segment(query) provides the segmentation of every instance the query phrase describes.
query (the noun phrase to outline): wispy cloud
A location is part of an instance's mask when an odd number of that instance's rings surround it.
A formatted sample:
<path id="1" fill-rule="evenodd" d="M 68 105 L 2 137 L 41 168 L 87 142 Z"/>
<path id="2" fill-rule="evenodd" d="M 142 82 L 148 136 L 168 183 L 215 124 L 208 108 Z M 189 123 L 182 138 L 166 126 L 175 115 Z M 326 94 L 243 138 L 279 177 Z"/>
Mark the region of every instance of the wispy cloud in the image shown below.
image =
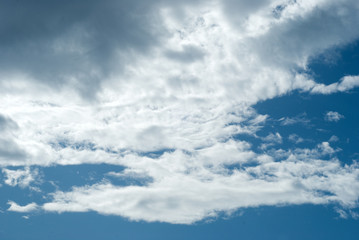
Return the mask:
<path id="1" fill-rule="evenodd" d="M 298 115 L 294 117 L 284 117 L 280 119 L 279 120 L 282 126 L 283 124 L 284 126 L 297 124 L 308 125 L 310 124 L 310 120 L 307 117 L 306 113 L 305 113 Z"/>
<path id="2" fill-rule="evenodd" d="M 38 169 L 30 169 L 30 167 L 25 167 L 27 168 L 15 170 L 5 169 L 7 168 L 2 169 L 3 174 L 4 172 L 5 178 L 4 183 L 8 185 L 13 187 L 18 186 L 22 188 L 28 187 L 31 183 L 38 181 L 39 181 L 39 176 Z"/>
<path id="3" fill-rule="evenodd" d="M 331 94 L 337 92 L 344 92 L 352 89 L 359 86 L 359 76 L 346 76 L 339 80 L 341 81 L 339 82 L 328 85 L 320 84 L 316 84 L 311 91 L 313 93 L 327 94 Z"/>
<path id="4" fill-rule="evenodd" d="M 297 144 L 300 143 L 304 142 L 305 140 L 301 137 L 296 134 L 290 134 L 288 138 L 288 140 L 289 140 Z"/>
<path id="5" fill-rule="evenodd" d="M 344 118 L 344 116 L 337 112 L 332 111 L 328 111 L 330 112 L 327 112 L 325 116 L 325 120 L 331 122 L 338 122 L 339 120 Z"/>
<path id="6" fill-rule="evenodd" d="M 337 136 L 333 135 L 332 135 L 328 141 L 331 142 L 335 142 L 339 141 L 339 138 Z"/>

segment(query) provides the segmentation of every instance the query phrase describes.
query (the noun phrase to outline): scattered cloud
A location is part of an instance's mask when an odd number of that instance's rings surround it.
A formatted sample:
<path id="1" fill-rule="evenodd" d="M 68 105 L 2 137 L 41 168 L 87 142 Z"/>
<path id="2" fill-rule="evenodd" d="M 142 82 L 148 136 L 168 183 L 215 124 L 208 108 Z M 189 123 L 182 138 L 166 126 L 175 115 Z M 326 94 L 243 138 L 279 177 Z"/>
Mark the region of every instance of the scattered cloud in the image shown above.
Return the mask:
<path id="1" fill-rule="evenodd" d="M 38 205 L 36 203 L 32 203 L 22 206 L 21 206 L 16 203 L 12 201 L 10 201 L 7 203 L 11 206 L 8 209 L 8 211 L 18 212 L 25 213 L 34 211 L 38 209 Z"/>
<path id="2" fill-rule="evenodd" d="M 27 167 L 22 170 L 22 169 L 15 170 L 5 169 L 7 168 L 2 169 L 3 174 L 4 172 L 5 178 L 4 183 L 8 185 L 13 187 L 18 186 L 22 188 L 29 187 L 30 184 L 39 180 L 39 174 L 38 169 L 30 169 L 30 167 Z"/>
<path id="3" fill-rule="evenodd" d="M 266 142 L 277 143 L 279 144 L 282 143 L 282 137 L 277 131 L 275 134 L 271 133 L 265 137 L 263 138 L 261 139 Z"/>
<path id="4" fill-rule="evenodd" d="M 271 133 L 265 137 L 262 138 L 262 142 L 263 141 L 266 143 L 262 143 L 260 147 L 263 150 L 273 146 L 277 144 L 281 144 L 282 142 L 282 137 L 278 132 L 274 134 L 272 133 Z"/>
<path id="5" fill-rule="evenodd" d="M 94 211 L 104 214 L 119 215 L 134 220 L 156 221 L 189 224 L 205 218 L 216 216 L 218 212 L 231 212 L 236 209 L 266 205 L 300 204 L 307 203 L 317 204 L 338 203 L 345 207 L 351 207 L 356 206 L 356 201 L 359 195 L 359 183 L 355 180 L 359 175 L 359 169 L 357 165 L 343 166 L 337 159 L 323 160 L 318 159 L 334 152 L 328 143 L 324 142 L 315 149 L 298 149 L 292 152 L 286 152 L 284 161 L 272 161 L 279 157 L 255 154 L 256 164 L 241 168 L 240 166 L 230 171 L 225 165 L 214 167 L 206 162 L 206 157 L 201 164 L 190 155 L 177 152 L 171 153 L 158 159 L 146 162 L 146 166 L 137 163 L 133 163 L 134 170 L 148 170 L 147 174 L 155 180 L 144 186 L 118 186 L 107 183 L 81 187 L 77 187 L 68 192 L 59 191 L 54 194 L 51 202 L 45 203 L 42 207 L 45 211 L 66 212 L 79 212 Z M 248 159 L 247 164 L 254 160 Z M 353 184 L 346 185 L 347 181 Z"/>
<path id="6" fill-rule="evenodd" d="M 298 124 L 308 125 L 310 122 L 310 121 L 307 117 L 306 113 L 302 113 L 304 114 L 300 114 L 294 117 L 284 117 L 280 119 L 279 120 L 281 124 L 282 125 L 284 126 Z"/>
<path id="7" fill-rule="evenodd" d="M 297 144 L 304 142 L 305 140 L 301 137 L 296 134 L 291 134 L 288 136 L 288 140 L 289 140 Z"/>
<path id="8" fill-rule="evenodd" d="M 331 142 L 335 142 L 339 141 L 339 138 L 337 136 L 333 135 L 332 135 L 328 141 Z"/>
<path id="9" fill-rule="evenodd" d="M 359 38 L 358 16 L 359 3 L 355 0 L 329 1 L 315 0 L 286 1 L 278 5 L 278 1 L 265 0 L 255 1 L 182 1 L 177 3 L 168 0 L 132 1 L 83 2 L 75 0 L 58 3 L 43 2 L 35 4 L 22 0 L 20 4 L 6 3 L 0 10 L 0 31 L 4 37 L 0 41 L 0 103 L 0 164 L 6 177 L 5 185 L 27 187 L 36 181 L 39 172 L 31 166 L 48 167 L 59 165 L 97 164 L 122 165 L 126 171 L 107 173 L 111 177 L 151 179 L 142 185 L 119 186 L 106 182 L 76 187 L 69 191 L 56 190 L 49 201 L 41 206 L 34 203 L 22 206 L 10 201 L 9 211 L 27 212 L 39 209 L 58 212 L 71 211 L 77 212 L 94 211 L 104 214 L 115 214 L 134 220 L 158 221 L 176 223 L 190 223 L 214 216 L 220 211 L 232 212 L 239 208 L 254 206 L 309 203 L 316 204 L 338 203 L 349 208 L 355 206 L 359 193 L 357 164 L 343 166 L 334 156 L 337 151 L 327 142 L 319 143 L 315 148 L 275 149 L 283 140 L 279 133 L 273 133 L 263 138 L 265 154 L 255 152 L 250 141 L 240 141 L 235 137 L 241 134 L 254 136 L 266 122 L 268 115 L 256 113 L 252 105 L 297 90 L 314 94 L 328 94 L 347 91 L 359 86 L 358 76 L 343 76 L 338 82 L 328 85 L 318 83 L 306 71 L 310 59 L 334 47 L 344 46 Z M 280 119 L 281 125 L 309 124 L 310 120 L 304 114 L 293 117 L 284 116 Z M 302 139 L 293 133 L 288 139 L 299 144 Z M 332 112 L 330 122 L 342 117 Z M 20 16 L 14 19 L 11 14 L 16 10 Z M 14 166 L 26 168 L 11 171 Z"/>
<path id="10" fill-rule="evenodd" d="M 342 209 L 338 209 L 340 208 L 336 209 L 336 211 L 339 215 L 339 217 L 343 219 L 347 219 L 348 217 L 348 215 L 346 211 Z"/>
<path id="11" fill-rule="evenodd" d="M 317 84 L 312 88 L 311 93 L 328 94 L 336 93 L 337 92 L 344 92 L 352 89 L 359 86 L 359 76 L 346 76 L 339 80 L 341 81 L 339 82 L 328 85 L 321 84 Z"/>
<path id="12" fill-rule="evenodd" d="M 324 119 L 327 121 L 332 122 L 338 122 L 339 120 L 344 118 L 344 116 L 337 112 L 332 111 L 328 111 L 330 112 L 327 112 Z"/>
<path id="13" fill-rule="evenodd" d="M 338 214 L 339 214 L 339 218 L 346 219 L 351 218 L 357 220 L 359 218 L 359 214 L 356 212 L 351 210 L 339 208 L 337 208 L 335 209 Z"/>

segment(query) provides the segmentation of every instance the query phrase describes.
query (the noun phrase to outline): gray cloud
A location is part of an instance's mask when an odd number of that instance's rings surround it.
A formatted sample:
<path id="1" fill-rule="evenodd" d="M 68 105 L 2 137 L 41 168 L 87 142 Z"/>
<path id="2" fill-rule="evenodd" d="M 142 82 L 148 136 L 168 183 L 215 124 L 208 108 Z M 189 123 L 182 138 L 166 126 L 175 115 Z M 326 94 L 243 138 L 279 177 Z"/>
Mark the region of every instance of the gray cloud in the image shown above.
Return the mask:
<path id="1" fill-rule="evenodd" d="M 352 28 L 359 20 L 357 13 L 359 7 L 357 1 L 353 0 L 338 1 L 327 1 L 324 3 L 316 3 L 317 7 L 312 10 L 312 5 L 305 1 L 299 3 L 295 1 L 286 1 L 289 3 L 282 10 L 280 19 L 274 20 L 269 17 L 273 15 L 268 10 L 273 1 L 259 0 L 252 6 L 257 8 L 255 11 L 250 12 L 253 16 L 261 7 L 267 19 L 259 19 L 260 24 L 256 26 L 251 25 L 249 21 L 245 21 L 240 24 L 241 28 L 248 28 L 263 32 L 258 39 L 256 34 L 250 43 L 253 49 L 258 52 L 262 59 L 266 64 L 281 65 L 287 67 L 305 67 L 310 56 L 316 55 L 326 50 L 331 47 L 348 44 L 359 36 L 359 30 Z M 228 7 L 228 12 L 239 10 L 240 6 L 233 4 Z M 300 17 L 294 17 L 293 12 L 295 8 L 300 9 Z M 232 22 L 236 23 L 236 18 L 233 16 Z M 268 32 L 268 26 L 273 23 Z"/>
<path id="2" fill-rule="evenodd" d="M 162 33 L 157 31 L 160 24 L 153 11 L 156 1 L 146 1 L 136 2 L 124 0 L 126 1 L 107 1 L 103 2 L 93 1 L 40 1 L 33 2 L 27 1 L 0 1 L 0 33 L 2 37 L 0 41 L 0 63 L 2 67 L 2 72 L 21 72 L 26 74 L 42 83 L 48 84 L 55 87 L 60 87 L 71 82 L 85 96 L 93 96 L 100 87 L 100 82 L 114 69 L 118 70 L 130 60 L 130 52 L 144 53 L 148 51 L 150 47 L 158 43 Z M 122 57 L 126 53 L 126 58 Z"/>
<path id="3" fill-rule="evenodd" d="M 168 50 L 166 53 L 166 55 L 167 57 L 176 61 L 182 62 L 185 63 L 190 63 L 195 61 L 200 60 L 204 57 L 205 53 L 198 47 L 191 45 L 185 45 L 181 51 Z"/>
<path id="4" fill-rule="evenodd" d="M 2 164 L 2 162 L 8 162 L 20 160 L 24 159 L 26 157 L 26 153 L 12 140 L 9 140 L 0 138 L 0 164 Z"/>
<path id="5" fill-rule="evenodd" d="M 267 5 L 272 1 L 268 0 L 262 0 L 242 1 L 230 0 L 227 0 L 223 1 L 223 8 L 230 20 L 235 24 L 243 24 L 243 21 L 247 19 L 249 15 L 254 13 L 261 9 L 263 7 Z"/>
<path id="6" fill-rule="evenodd" d="M 0 114 L 0 132 L 2 132 L 13 129 L 17 129 L 18 127 L 17 123 L 13 120 L 10 118 Z"/>
<path id="7" fill-rule="evenodd" d="M 4 161 L 8 161 L 24 159 L 26 155 L 26 154 L 18 145 L 14 140 L 14 137 L 13 132 L 17 130 L 19 128 L 17 123 L 13 120 L 10 118 L 0 114 L 0 164 Z"/>
<path id="8" fill-rule="evenodd" d="M 337 1 L 304 0 L 297 4 L 293 1 L 273 16 L 277 1 L 212 1 L 186 8 L 187 1 L 177 3 L 167 0 L 127 1 L 67 1 L 63 2 L 41 1 L 35 3 L 2 1 L 4 8 L 0 8 L 0 32 L 5 38 L 0 40 L 0 61 L 2 65 L 0 84 L 2 111 L 16 120 L 19 127 L 16 131 L 7 126 L 12 122 L 3 116 L 6 133 L 0 140 L 1 165 L 6 166 L 43 166 L 105 163 L 124 166 L 128 170 L 126 178 L 140 173 L 152 180 L 145 186 L 122 187 L 101 183 L 75 188 L 70 192 L 57 191 L 52 199 L 40 208 L 49 211 L 95 211 L 107 214 L 115 214 L 138 220 L 190 223 L 208 216 L 215 216 L 218 210 L 231 211 L 241 207 L 265 205 L 338 202 L 344 206 L 356 206 L 359 190 L 357 165 L 343 167 L 334 154 L 338 151 L 325 142 L 312 149 L 275 149 L 282 140 L 280 133 L 265 136 L 263 148 L 270 155 L 253 152 L 250 141 L 240 141 L 234 137 L 244 133 L 254 137 L 269 116 L 256 113 L 250 106 L 258 101 L 276 97 L 298 89 L 315 93 L 330 93 L 348 90 L 359 85 L 357 76 L 348 76 L 334 85 L 321 85 L 295 69 L 306 67 L 308 59 L 327 48 L 353 41 L 359 34 L 353 27 L 357 25 L 356 2 L 352 0 L 342 0 L 340 14 Z M 301 124 L 309 126 L 309 119 L 303 114 L 291 118 L 284 116 L 279 120 L 282 125 Z M 25 211 L 38 208 L 36 204 L 22 206 L 12 204 L 9 210 Z M 78 91 L 84 97 L 98 101 L 90 103 L 78 99 Z M 322 197 L 319 192 L 331 192 Z M 293 137 L 292 141 L 300 141 L 299 137 Z M 236 19 L 237 9 L 241 16 Z"/>

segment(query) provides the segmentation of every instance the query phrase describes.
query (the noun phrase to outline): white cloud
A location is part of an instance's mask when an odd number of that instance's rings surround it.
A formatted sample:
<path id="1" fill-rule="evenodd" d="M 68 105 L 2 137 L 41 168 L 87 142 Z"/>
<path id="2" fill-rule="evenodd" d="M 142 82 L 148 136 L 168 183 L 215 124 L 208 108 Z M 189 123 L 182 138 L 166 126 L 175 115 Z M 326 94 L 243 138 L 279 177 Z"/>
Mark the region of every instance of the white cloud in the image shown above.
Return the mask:
<path id="1" fill-rule="evenodd" d="M 327 112 L 325 116 L 325 120 L 331 122 L 338 122 L 339 120 L 344 118 L 344 116 L 337 112 L 332 111 L 328 111 L 330 112 Z"/>
<path id="2" fill-rule="evenodd" d="M 288 140 L 289 140 L 297 144 L 305 141 L 304 139 L 296 134 L 290 134 L 288 138 Z"/>
<path id="3" fill-rule="evenodd" d="M 29 166 L 24 169 L 11 170 L 9 169 L 2 169 L 3 174 L 4 172 L 5 178 L 4 183 L 13 187 L 18 186 L 22 188 L 28 187 L 32 182 L 36 182 L 37 181 L 39 177 L 38 173 L 38 169 L 35 169 L 31 170 Z"/>
<path id="4" fill-rule="evenodd" d="M 306 113 L 305 113 L 298 115 L 294 117 L 284 117 L 280 119 L 279 120 L 282 126 L 283 125 L 285 126 L 290 125 L 299 124 L 308 125 L 310 122 L 311 121 L 307 118 Z"/>
<path id="5" fill-rule="evenodd" d="M 153 151 L 164 149 L 181 149 L 190 151 L 222 142 L 236 134 L 246 132 L 253 134 L 257 129 L 251 124 L 244 125 L 247 120 L 263 117 L 255 113 L 250 107 L 254 103 L 284 94 L 296 89 L 311 91 L 318 85 L 306 75 L 293 73 L 292 69 L 305 65 L 311 56 L 335 45 L 343 45 L 359 36 L 359 31 L 353 31 L 352 24 L 358 16 L 351 11 L 358 6 L 354 1 L 346 1 L 340 8 L 347 11 L 346 15 L 339 15 L 335 1 L 299 1 L 294 4 L 286 3 L 279 18 L 271 15 L 278 2 L 264 1 L 259 6 L 246 8 L 245 15 L 250 17 L 241 20 L 241 25 L 233 25 L 235 16 L 227 15 L 230 6 L 236 7 L 235 3 L 219 3 L 191 5 L 183 8 L 179 18 L 177 9 L 166 4 L 152 11 L 157 11 L 163 22 L 159 27 L 168 34 L 161 35 L 161 45 L 145 45 L 152 50 L 140 55 L 137 51 L 130 53 L 125 52 L 117 54 L 128 54 L 128 62 L 119 69 L 115 66 L 108 71 L 112 73 L 104 76 L 96 93 L 96 99 L 91 102 L 81 99 L 74 86 L 79 80 L 67 81 L 59 88 L 52 88 L 23 71 L 6 73 L 0 82 L 1 88 L 1 111 L 16 121 L 18 128 L 11 131 L 6 138 L 6 146 L 13 146 L 2 154 L 0 164 L 4 166 L 42 165 L 61 164 L 102 163 L 117 164 L 119 158 L 131 153 Z M 303 40 L 302 31 L 316 32 L 312 25 L 312 21 L 316 21 L 324 36 L 317 36 L 315 41 Z M 338 83 L 338 89 L 348 89 L 355 86 L 356 78 L 347 76 Z M 341 33 L 341 37 L 331 28 L 326 28 L 325 19 L 332 15 L 331 21 L 337 25 L 346 20 L 349 24 L 335 30 Z M 288 125 L 297 122 L 307 123 L 308 119 L 284 117 L 283 124 Z M 71 30 L 66 37 L 71 37 Z M 65 51 L 62 47 L 59 51 Z"/>
<path id="6" fill-rule="evenodd" d="M 342 209 L 336 209 L 337 213 L 338 213 L 340 218 L 347 219 L 348 217 L 348 215 L 346 211 Z"/>
<path id="7" fill-rule="evenodd" d="M 318 157 L 323 157 L 334 152 L 327 143 L 323 143 L 314 149 L 298 149 L 293 152 L 286 152 L 286 159 L 282 161 L 274 161 L 270 155 L 254 155 L 245 162 L 238 161 L 241 167 L 231 170 L 222 165 L 213 166 L 213 162 L 206 157 L 189 155 L 179 152 L 168 153 L 158 159 L 134 159 L 129 167 L 135 171 L 143 171 L 154 179 L 147 184 L 139 186 L 116 186 L 109 183 L 101 183 L 90 186 L 78 187 L 69 192 L 58 191 L 54 194 L 51 202 L 45 203 L 42 207 L 45 211 L 68 212 L 79 212 L 94 211 L 104 214 L 119 215 L 134 220 L 156 221 L 188 224 L 209 217 L 215 217 L 220 211 L 231 212 L 239 208 L 252 207 L 266 205 L 300 204 L 307 203 L 317 204 L 338 203 L 346 208 L 355 207 L 359 194 L 359 184 L 356 180 L 359 176 L 359 169 L 357 164 L 342 166 L 338 160 L 319 160 Z M 238 159 L 242 159 L 241 153 L 237 153 Z M 250 162 L 252 166 L 245 166 Z"/>
<path id="8" fill-rule="evenodd" d="M 275 134 L 271 133 L 265 137 L 261 139 L 264 141 L 274 143 L 278 143 L 278 144 L 282 143 L 282 137 L 277 131 Z"/>
<path id="9" fill-rule="evenodd" d="M 70 23 L 71 27 L 56 34 L 41 31 L 34 42 L 21 35 L 20 43 L 31 41 L 34 47 L 52 46 L 39 52 L 41 59 L 30 64 L 5 61 L 9 71 L 4 70 L 0 77 L 0 110 L 7 122 L 0 140 L 0 165 L 4 167 L 13 166 L 44 166 L 106 163 L 128 167 L 125 172 L 109 174 L 125 177 L 141 175 L 152 181 L 146 185 L 121 187 L 103 183 L 75 188 L 69 192 L 55 192 L 53 201 L 41 206 L 48 211 L 95 211 L 105 214 L 117 214 L 134 220 L 161 221 L 176 223 L 189 223 L 214 215 L 219 211 L 232 211 L 238 208 L 265 205 L 338 202 L 346 206 L 353 206 L 358 198 L 358 165 L 343 166 L 331 156 L 337 151 L 325 142 L 312 149 L 269 149 L 268 143 L 281 143 L 283 137 L 278 133 L 265 137 L 267 154 L 262 155 L 252 151 L 250 142 L 235 140 L 238 134 L 254 135 L 266 122 L 268 116 L 256 113 L 252 105 L 297 90 L 323 94 L 347 91 L 359 85 L 357 76 L 345 76 L 337 83 L 326 85 L 316 83 L 311 76 L 302 73 L 311 58 L 335 46 L 343 46 L 359 38 L 358 2 L 354 0 L 329 1 L 307 0 L 283 2 L 265 0 L 252 2 L 219 1 L 191 4 L 184 2 L 172 7 L 173 1 L 149 1 L 148 12 L 139 14 L 131 3 L 126 14 L 118 14 L 115 8 L 109 10 L 108 18 L 98 19 L 104 25 L 114 22 L 115 26 L 103 29 L 95 25 L 89 33 L 86 26 L 92 26 L 93 21 L 70 12 L 76 21 Z M 6 184 L 27 186 L 34 181 L 31 170 L 3 170 L 7 175 Z M 13 49 L 6 60 L 35 54 L 25 47 L 12 45 Z M 281 120 L 283 125 L 310 123 L 304 114 L 293 118 L 285 117 Z M 22 207 L 11 201 L 9 211 L 36 209 L 36 203 Z M 44 59 L 49 59 L 48 68 L 44 68 Z M 156 151 L 162 153 L 155 157 L 150 154 Z M 130 16 L 145 16 L 135 20 Z M 104 10 L 93 6 L 94 11 Z M 279 3 L 284 9 L 278 10 Z M 293 138 L 297 143 L 300 138 Z"/>
<path id="10" fill-rule="evenodd" d="M 359 76 L 345 76 L 339 82 L 328 85 L 321 84 L 317 84 L 312 88 L 311 92 L 314 93 L 327 94 L 331 94 L 337 92 L 344 92 L 352 89 L 359 86 Z"/>
<path id="11" fill-rule="evenodd" d="M 272 133 L 271 133 L 265 137 L 261 138 L 265 143 L 262 143 L 260 147 L 260 148 L 264 150 L 277 144 L 281 144 L 282 142 L 282 137 L 278 132 L 274 134 Z"/>
<path id="12" fill-rule="evenodd" d="M 21 206 L 16 203 L 12 201 L 10 201 L 7 203 L 11 206 L 8 209 L 8 211 L 19 212 L 23 213 L 35 211 L 37 208 L 38 210 L 38 205 L 35 203 L 31 203 L 24 206 Z"/>
<path id="13" fill-rule="evenodd" d="M 351 217 L 352 218 L 356 220 L 359 218 L 359 214 L 358 213 L 351 210 L 337 208 L 335 209 L 337 213 L 338 213 L 340 218 L 347 219 Z"/>

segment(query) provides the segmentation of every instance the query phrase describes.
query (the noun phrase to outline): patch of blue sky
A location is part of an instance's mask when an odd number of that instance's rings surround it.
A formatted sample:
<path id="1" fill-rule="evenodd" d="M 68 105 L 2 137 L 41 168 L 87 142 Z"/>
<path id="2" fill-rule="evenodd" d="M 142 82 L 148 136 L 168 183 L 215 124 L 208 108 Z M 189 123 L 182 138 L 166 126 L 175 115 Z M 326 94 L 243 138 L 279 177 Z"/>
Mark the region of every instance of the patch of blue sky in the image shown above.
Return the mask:
<path id="1" fill-rule="evenodd" d="M 356 109 L 359 101 L 359 89 L 354 89 L 348 92 L 326 95 L 312 94 L 300 92 L 296 92 L 258 103 L 253 107 L 261 114 L 268 114 L 269 118 L 266 123 L 257 134 L 264 137 L 269 134 L 278 132 L 283 137 L 283 148 L 303 147 L 308 148 L 313 148 L 317 144 L 328 140 L 334 149 L 341 149 L 337 153 L 338 158 L 345 163 L 349 163 L 359 158 L 359 152 L 358 148 L 359 138 L 359 113 Z M 333 49 L 326 53 L 312 60 L 308 68 L 311 74 L 317 82 L 328 84 L 336 82 L 342 77 L 348 75 L 359 75 L 359 42 L 342 49 Z M 337 112 L 345 117 L 337 121 L 325 121 L 325 114 L 330 111 Z M 328 55 L 333 55 L 336 54 L 331 62 L 325 61 L 323 58 Z"/>
<path id="2" fill-rule="evenodd" d="M 106 216 L 91 212 L 83 213 L 68 213 L 32 214 L 29 219 L 23 219 L 24 213 L 6 213 L 0 214 L 0 239 L 17 240 L 24 239 L 31 240 L 46 239 L 59 240 L 66 239 L 70 240 L 85 239 L 105 239 L 109 240 L 126 239 L 134 240 L 139 239 L 155 240 L 160 239 L 171 239 L 175 240 L 190 239 L 278 239 L 283 240 L 287 239 L 296 240 L 338 239 L 355 240 L 359 234 L 358 222 L 354 219 L 346 219 L 338 218 L 338 214 L 325 206 L 305 205 L 295 206 L 265 207 L 244 209 L 235 213 L 230 218 L 223 216 L 217 219 L 207 219 L 192 225 L 187 225 L 160 223 L 130 222 L 126 219 L 116 216 Z"/>
<path id="3" fill-rule="evenodd" d="M 336 82 L 344 76 L 351 75 L 359 75 L 359 41 L 357 41 L 345 46 L 339 47 L 334 47 L 326 51 L 322 54 L 311 59 L 308 68 L 307 73 L 311 75 L 315 78 L 316 82 L 322 83 L 329 84 Z"/>
<path id="4" fill-rule="evenodd" d="M 8 209 L 9 205 L 7 204 L 9 200 L 13 200 L 14 199 L 18 200 L 19 204 L 24 205 L 28 204 L 29 200 L 33 199 L 32 201 L 38 200 L 42 200 L 42 194 L 39 187 L 43 183 L 37 175 L 34 180 L 27 185 L 16 184 L 12 183 L 12 185 L 5 183 L 5 180 L 8 179 L 6 175 L 3 171 L 0 171 L 0 178 L 1 182 L 0 193 L 0 210 L 4 211 L 4 210 Z M 23 167 L 10 167 L 6 169 L 17 170 L 23 170 Z M 35 169 L 33 167 L 29 169 Z"/>
<path id="5" fill-rule="evenodd" d="M 25 205 L 31 202 L 35 202 L 39 204 L 43 203 L 51 199 L 50 193 L 57 191 L 69 191 L 74 187 L 96 184 L 100 182 L 107 182 L 118 186 L 139 185 L 144 185 L 148 181 L 145 179 L 110 177 L 109 172 L 122 172 L 125 168 L 117 165 L 97 164 L 82 164 L 80 165 L 72 165 L 62 166 L 60 165 L 48 167 L 32 167 L 32 169 L 38 169 L 39 175 L 36 180 L 30 183 L 29 186 L 22 187 L 18 185 L 14 186 L 10 186 L 4 183 L 2 185 L 0 189 L 2 196 L 7 196 L 7 198 L 0 198 L 0 209 L 5 210 L 9 208 L 8 201 L 11 200 L 15 200 L 20 205 Z M 0 171 L 0 179 L 4 181 L 7 177 Z M 21 170 L 24 168 L 18 167 L 10 167 L 11 170 Z"/>
<path id="6" fill-rule="evenodd" d="M 225 212 L 219 213 L 216 218 L 208 218 L 191 225 L 140 222 L 134 222 L 119 216 L 101 215 L 95 212 L 58 214 L 54 212 L 43 214 L 42 209 L 26 213 L 7 211 L 9 199 L 22 206 L 34 202 L 40 205 L 48 201 L 54 191 L 70 191 L 73 187 L 91 185 L 104 182 L 108 182 L 118 186 L 144 185 L 152 181 L 144 176 L 126 175 L 123 166 L 104 164 L 83 164 L 77 165 L 41 167 L 33 166 L 31 170 L 38 169 L 39 179 L 26 186 L 9 186 L 4 182 L 5 174 L 0 172 L 1 185 L 0 190 L 0 239 L 12 240 L 23 239 L 77 239 L 245 239 L 357 239 L 359 234 L 357 209 L 344 209 L 337 204 L 323 205 L 294 205 L 288 206 L 284 203 L 279 203 L 275 206 L 265 206 L 253 208 L 242 208 L 229 215 Z M 328 141 L 333 148 L 341 150 L 332 155 L 347 164 L 359 159 L 359 114 L 357 110 L 359 99 L 359 92 L 358 88 L 345 93 L 339 93 L 328 95 L 314 95 L 295 91 L 287 95 L 258 103 L 253 107 L 261 114 L 268 114 L 269 118 L 264 124 L 259 126 L 255 136 L 247 134 L 232 136 L 236 140 L 243 140 L 250 143 L 253 151 L 267 153 L 277 149 L 314 148 L 321 142 Z M 348 75 L 359 75 L 359 41 L 344 47 L 335 47 L 312 59 L 307 69 L 301 71 L 313 77 L 317 83 L 331 84 Z M 68 140 L 61 140 L 53 144 L 53 148 L 71 148 L 75 150 L 104 150 L 108 153 L 120 156 L 129 153 L 152 158 L 158 158 L 175 149 L 164 149 L 148 152 L 137 152 L 125 149 L 103 149 L 90 142 L 72 142 Z M 51 60 L 45 69 L 41 62 L 33 61 L 34 65 L 23 62 L 19 66 L 39 77 L 48 76 L 49 71 L 37 71 L 50 68 L 51 77 L 63 71 L 70 74 L 72 68 L 66 64 L 62 67 L 55 63 L 66 62 L 66 58 L 52 60 L 45 48 L 44 55 L 40 54 L 41 58 Z M 151 36 L 137 31 L 135 21 L 130 20 L 132 28 L 125 27 L 123 31 L 111 31 L 111 27 L 104 32 L 99 32 L 98 36 L 106 36 L 96 40 L 106 40 L 109 32 L 121 33 L 119 44 L 127 47 L 124 40 L 134 32 L 141 38 L 139 42 L 129 37 L 130 42 L 145 46 L 140 48 L 142 52 L 148 48 L 143 40 L 151 39 Z M 99 63 L 109 63 L 107 55 L 118 45 L 108 46 L 118 41 L 98 41 L 107 48 L 99 56 L 93 55 L 94 65 L 87 61 L 90 55 L 86 54 L 85 58 L 80 57 L 80 67 L 81 71 Z M 90 77 L 78 80 L 81 95 L 93 97 L 100 84 L 98 79 Z M 337 121 L 326 121 L 325 117 L 329 110 L 345 116 Z M 31 51 L 14 51 L 21 59 L 37 59 Z M 256 166 L 256 162 L 249 162 L 241 165 L 228 165 L 227 170 L 232 171 L 241 168 Z M 273 9 L 273 15 L 279 20 L 287 5 L 279 5 Z M 247 6 L 255 9 L 265 1 L 255 1 Z M 11 53 L 2 62 L 11 67 Z M 10 34 L 8 39 L 19 39 L 20 44 L 23 36 Z M 321 190 L 316 193 L 323 196 L 332 194 Z M 44 45 L 34 41 L 35 50 Z M 236 9 L 234 1 L 222 1 L 234 4 L 227 8 Z M 31 29 L 24 32 L 26 43 Z M 305 34 L 295 27 L 296 35 Z M 106 70 L 108 66 L 101 66 L 98 71 Z M 4 8 L 9 15 L 13 18 L 13 13 Z M 62 26 L 50 29 L 62 30 Z M 48 83 L 60 82 L 60 78 Z M 113 16 L 108 23 L 114 23 Z M 4 44 L 5 48 L 7 54 L 8 44 Z M 25 169 L 8 167 L 13 170 Z M 333 25 L 335 29 L 343 25 Z M 22 18 L 19 26 L 25 23 Z M 18 67 L 19 63 L 15 61 L 14 66 Z M 142 20 L 138 25 L 144 27 Z M 54 71 L 53 64 L 59 71 Z M 115 38 L 120 36 L 109 34 Z M 277 157 L 276 161 L 284 160 Z M 88 26 L 93 25 L 90 20 Z M 324 156 L 325 159 L 333 156 Z M 114 15 L 119 15 L 117 10 Z M 327 24 L 332 26 L 332 21 Z"/>

